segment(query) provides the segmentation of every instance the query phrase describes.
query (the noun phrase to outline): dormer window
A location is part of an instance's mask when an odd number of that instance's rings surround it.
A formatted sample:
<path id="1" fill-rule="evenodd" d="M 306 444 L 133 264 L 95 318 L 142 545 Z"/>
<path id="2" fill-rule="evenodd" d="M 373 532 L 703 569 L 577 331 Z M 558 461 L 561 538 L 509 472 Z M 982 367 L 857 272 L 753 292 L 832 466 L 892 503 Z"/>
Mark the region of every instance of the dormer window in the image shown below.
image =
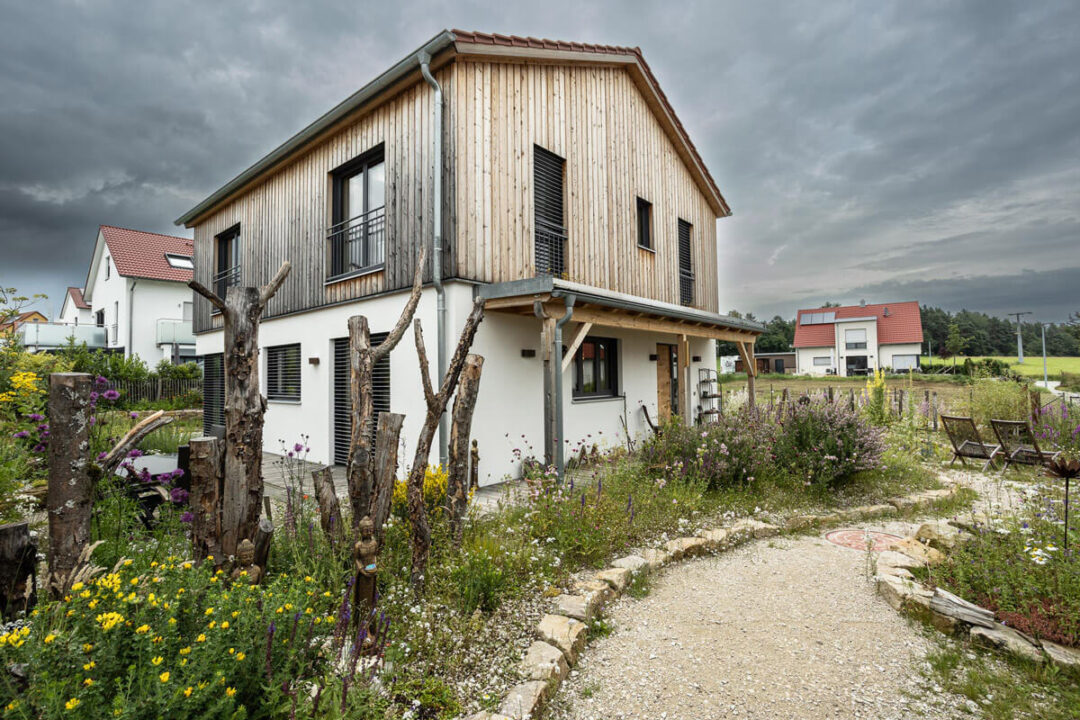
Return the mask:
<path id="1" fill-rule="evenodd" d="M 169 265 L 174 268 L 183 269 L 194 269 L 193 261 L 191 256 L 169 253 L 165 253 L 165 257 Z"/>

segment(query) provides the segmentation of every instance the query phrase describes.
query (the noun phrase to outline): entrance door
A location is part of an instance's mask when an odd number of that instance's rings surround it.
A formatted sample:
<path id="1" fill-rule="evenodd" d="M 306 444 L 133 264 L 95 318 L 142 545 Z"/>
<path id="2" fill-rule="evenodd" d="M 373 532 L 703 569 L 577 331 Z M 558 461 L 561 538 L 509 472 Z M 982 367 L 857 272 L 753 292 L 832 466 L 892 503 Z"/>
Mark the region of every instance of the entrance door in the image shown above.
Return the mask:
<path id="1" fill-rule="evenodd" d="M 666 422 L 679 413 L 678 366 L 678 353 L 677 346 L 668 344 L 657 344 L 657 389 L 658 414 L 660 422 Z"/>
<path id="2" fill-rule="evenodd" d="M 781 358 L 776 358 L 774 364 L 774 372 L 780 374 L 784 373 L 785 369 L 784 360 Z"/>
<path id="3" fill-rule="evenodd" d="M 867 375 L 869 371 L 868 366 L 868 360 L 867 356 L 848 356 L 846 359 L 846 376 Z"/>

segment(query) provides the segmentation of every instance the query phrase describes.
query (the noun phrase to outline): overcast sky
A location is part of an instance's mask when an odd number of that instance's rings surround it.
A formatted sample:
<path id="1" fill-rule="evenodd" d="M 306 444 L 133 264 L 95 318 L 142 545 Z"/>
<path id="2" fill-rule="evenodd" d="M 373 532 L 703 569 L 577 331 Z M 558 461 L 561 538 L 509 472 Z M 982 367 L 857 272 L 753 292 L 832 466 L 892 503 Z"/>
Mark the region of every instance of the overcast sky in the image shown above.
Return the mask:
<path id="1" fill-rule="evenodd" d="M 0 0 L 0 284 L 51 295 L 45 309 L 57 313 L 66 285 L 82 285 L 99 223 L 185 235 L 172 221 L 247 166 L 439 31 L 451 27 L 641 47 L 735 214 L 719 223 L 721 309 L 737 308 L 765 317 L 824 302 L 905 300 L 998 313 L 1029 309 L 1045 320 L 1061 320 L 1080 306 L 1080 3 L 1074 2 L 708 2 L 499 2 L 328 2 L 280 0 L 208 2 Z"/>

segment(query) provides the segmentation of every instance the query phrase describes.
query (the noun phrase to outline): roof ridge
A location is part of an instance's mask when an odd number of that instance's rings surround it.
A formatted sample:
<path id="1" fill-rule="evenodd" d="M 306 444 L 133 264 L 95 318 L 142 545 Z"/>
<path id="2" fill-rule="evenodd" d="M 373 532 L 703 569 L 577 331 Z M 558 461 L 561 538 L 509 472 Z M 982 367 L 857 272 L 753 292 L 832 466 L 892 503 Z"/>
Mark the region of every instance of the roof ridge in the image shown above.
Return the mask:
<path id="1" fill-rule="evenodd" d="M 150 231 L 141 230 L 133 228 L 107 224 L 100 224 L 98 229 L 108 228 L 118 230 L 162 237 L 184 241 L 193 244 L 193 238 L 189 238 Z"/>

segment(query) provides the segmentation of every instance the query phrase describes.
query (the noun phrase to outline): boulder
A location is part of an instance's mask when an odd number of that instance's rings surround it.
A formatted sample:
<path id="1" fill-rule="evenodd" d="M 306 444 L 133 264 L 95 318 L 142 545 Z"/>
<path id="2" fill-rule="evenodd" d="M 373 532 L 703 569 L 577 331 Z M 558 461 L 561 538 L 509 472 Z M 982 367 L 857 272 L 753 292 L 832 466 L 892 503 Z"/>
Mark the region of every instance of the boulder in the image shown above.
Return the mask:
<path id="1" fill-rule="evenodd" d="M 577 619 L 586 622 L 592 619 L 596 612 L 597 608 L 596 603 L 591 601 L 590 596 L 585 596 L 562 594 L 555 598 L 554 603 L 555 612 L 561 615 Z"/>
<path id="2" fill-rule="evenodd" d="M 956 618 L 931 610 L 929 618 L 930 623 L 934 628 L 943 633 L 949 635 L 955 634 L 962 625 Z"/>
<path id="3" fill-rule="evenodd" d="M 808 528 L 812 526 L 817 521 L 817 517 L 812 515 L 795 515 L 785 519 L 783 528 L 787 531 L 796 531 Z"/>
<path id="4" fill-rule="evenodd" d="M 878 593 L 895 610 L 902 610 L 906 606 L 914 605 L 928 608 L 932 593 L 913 581 L 890 575 L 876 575 L 875 580 Z"/>
<path id="5" fill-rule="evenodd" d="M 903 511 L 915 507 L 917 503 L 915 500 L 907 497 L 900 497 L 888 500 L 888 504 L 895 508 L 898 511 Z"/>
<path id="6" fill-rule="evenodd" d="M 548 683 L 541 681 L 528 681 L 511 688 L 504 698 L 499 710 L 501 714 L 512 720 L 522 720 L 539 717 L 541 711 L 548 694 Z"/>
<path id="7" fill-rule="evenodd" d="M 991 628 L 977 626 L 971 627 L 970 636 L 973 643 L 1004 652 L 1039 663 L 1043 662 L 1045 658 L 1039 648 L 1023 634 L 1002 625 Z"/>
<path id="8" fill-rule="evenodd" d="M 729 541 L 731 534 L 729 530 L 725 528 L 718 528 L 703 531 L 700 536 L 705 539 L 713 549 L 722 549 L 726 547 Z"/>
<path id="9" fill-rule="evenodd" d="M 566 659 L 561 651 L 548 643 L 540 641 L 534 641 L 528 649 L 521 663 L 521 670 L 523 675 L 530 680 L 547 682 L 552 681 L 561 682 L 566 676 L 569 670 Z"/>
<path id="10" fill-rule="evenodd" d="M 937 521 L 925 523 L 920 526 L 916 533 L 915 538 L 924 544 L 942 552 L 947 552 L 953 549 L 966 540 L 971 538 L 971 535 L 946 522 Z"/>
<path id="11" fill-rule="evenodd" d="M 651 571 L 657 570 L 671 560 L 671 555 L 665 550 L 649 549 L 644 551 L 642 555 L 646 562 L 647 567 Z"/>
<path id="12" fill-rule="evenodd" d="M 709 541 L 702 537 L 685 537 L 672 540 L 665 543 L 665 548 L 671 555 L 673 560 L 700 556 L 706 554 L 709 549 Z"/>
<path id="13" fill-rule="evenodd" d="M 586 625 L 581 621 L 564 616 L 549 614 L 543 617 L 537 627 L 537 634 L 540 639 L 552 645 L 561 651 L 570 667 L 576 662 L 578 654 L 585 644 L 586 636 Z"/>
<path id="14" fill-rule="evenodd" d="M 629 569 L 621 567 L 614 567 L 599 572 L 595 575 L 597 579 L 608 584 L 615 593 L 621 593 L 630 581 L 631 573 Z"/>
<path id="15" fill-rule="evenodd" d="M 908 556 L 924 565 L 935 565 L 945 560 L 944 554 L 937 550 L 924 545 L 914 538 L 909 537 L 895 542 L 889 546 L 889 550 L 899 552 Z"/>
<path id="16" fill-rule="evenodd" d="M 914 575 L 907 569 L 903 567 L 897 567 L 884 563 L 879 560 L 876 566 L 876 573 L 880 575 L 889 575 L 905 579 L 914 579 Z"/>
<path id="17" fill-rule="evenodd" d="M 637 555 L 630 555 L 625 557 L 617 559 L 612 562 L 613 567 L 627 569 L 631 574 L 635 574 L 647 567 L 648 563 L 644 558 Z"/>
<path id="18" fill-rule="evenodd" d="M 908 497 L 914 502 L 919 505 L 926 505 L 944 499 L 951 497 L 956 491 L 951 488 L 942 488 L 944 489 L 929 490 L 914 494 Z"/>
<path id="19" fill-rule="evenodd" d="M 916 560 L 905 554 L 890 550 L 881 552 L 877 557 L 877 567 L 886 566 L 909 569 L 923 567 L 923 563 Z"/>
<path id="20" fill-rule="evenodd" d="M 1041 640 L 1041 646 L 1051 661 L 1057 665 L 1072 668 L 1080 668 L 1080 649 L 1076 648 L 1062 646 L 1045 640 Z"/>
<path id="21" fill-rule="evenodd" d="M 602 605 L 614 597 L 615 593 L 607 582 L 599 579 L 587 579 L 583 580 L 578 580 L 573 583 L 573 588 L 576 593 L 589 596 L 599 605 Z"/>

